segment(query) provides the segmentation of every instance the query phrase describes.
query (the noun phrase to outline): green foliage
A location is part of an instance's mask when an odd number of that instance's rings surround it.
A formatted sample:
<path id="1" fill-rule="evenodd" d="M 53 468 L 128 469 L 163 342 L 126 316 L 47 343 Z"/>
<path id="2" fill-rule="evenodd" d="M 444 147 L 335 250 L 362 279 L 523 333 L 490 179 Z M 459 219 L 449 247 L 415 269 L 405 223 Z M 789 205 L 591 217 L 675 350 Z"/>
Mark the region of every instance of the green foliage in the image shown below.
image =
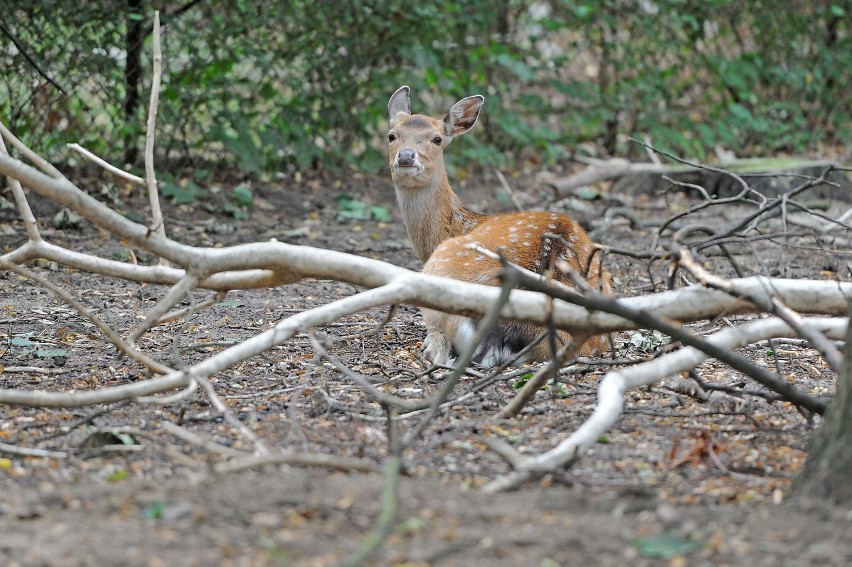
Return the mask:
<path id="1" fill-rule="evenodd" d="M 360 200 L 352 198 L 346 195 L 341 195 L 337 197 L 338 209 L 337 220 L 369 220 L 371 219 L 382 222 L 386 222 L 390 220 L 390 212 L 385 206 L 372 206 Z"/>
<path id="2" fill-rule="evenodd" d="M 648 138 L 656 145 L 683 155 L 704 158 L 717 144 L 740 155 L 813 152 L 823 144 L 849 145 L 849 70 L 852 66 L 847 6 L 844 2 L 797 3 L 781 8 L 771 1 L 578 0 L 457 0 L 413 3 L 402 0 L 327 2 L 292 0 L 285 9 L 274 3 L 249 0 L 227 3 L 199 3 L 176 17 L 163 10 L 165 65 L 158 118 L 158 164 L 165 155 L 198 171 L 225 168 L 261 176 L 277 170 L 313 168 L 379 170 L 385 166 L 386 99 L 401 83 L 412 86 L 413 110 L 439 116 L 458 98 L 479 92 L 487 97 L 480 125 L 447 155 L 451 167 L 487 166 L 512 167 L 521 160 L 549 163 L 571 154 L 581 142 L 621 155 L 645 153 L 627 138 Z M 125 61 L 133 46 L 124 45 L 133 24 L 147 28 L 158 2 L 146 1 L 132 13 L 123 2 L 71 4 L 50 0 L 8 2 L 10 30 L 32 60 L 42 62 L 67 91 L 61 95 L 11 43 L 0 58 L 10 70 L 0 85 L 0 119 L 41 152 L 64 152 L 65 142 L 76 141 L 108 159 L 118 157 L 122 144 L 141 147 L 151 66 L 150 35 L 144 39 L 140 104 L 128 111 Z M 171 188 L 173 198 L 184 203 L 201 197 L 192 188 Z"/>
<path id="3" fill-rule="evenodd" d="M 250 188 L 244 185 L 240 185 L 232 189 L 231 200 L 224 204 L 224 211 L 239 220 L 244 220 L 248 218 L 254 206 L 253 194 Z"/>
<path id="4" fill-rule="evenodd" d="M 668 532 L 661 535 L 635 539 L 631 542 L 640 552 L 643 556 L 669 559 L 679 555 L 683 555 L 694 552 L 702 548 L 702 544 L 676 535 Z"/>
<path id="5" fill-rule="evenodd" d="M 68 348 L 41 348 L 36 351 L 36 356 L 40 358 L 60 358 L 68 356 Z"/>
<path id="6" fill-rule="evenodd" d="M 168 181 L 160 184 L 160 192 L 165 197 L 173 199 L 176 203 L 183 204 L 190 204 L 194 203 L 198 200 L 207 196 L 207 191 L 203 189 L 190 180 L 183 180 L 178 183 Z"/>
<path id="7" fill-rule="evenodd" d="M 144 516 L 148 519 L 153 520 L 158 520 L 162 518 L 165 508 L 165 503 L 159 501 L 152 504 L 145 508 L 144 512 Z"/>

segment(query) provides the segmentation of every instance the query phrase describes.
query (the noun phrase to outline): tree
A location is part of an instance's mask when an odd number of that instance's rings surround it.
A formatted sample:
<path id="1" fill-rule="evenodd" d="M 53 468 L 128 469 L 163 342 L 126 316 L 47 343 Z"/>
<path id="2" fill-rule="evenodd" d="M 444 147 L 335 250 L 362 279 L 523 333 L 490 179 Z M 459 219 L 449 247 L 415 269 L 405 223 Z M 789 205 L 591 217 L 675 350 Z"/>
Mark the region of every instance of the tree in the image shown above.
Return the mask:
<path id="1" fill-rule="evenodd" d="M 838 377 L 836 394 L 825 415 L 823 423 L 811 438 L 807 460 L 804 467 L 796 479 L 793 488 L 794 497 L 800 499 L 828 499 L 838 503 L 852 504 L 852 485 L 849 481 L 849 475 L 852 470 L 852 323 L 846 329 L 843 367 Z"/>

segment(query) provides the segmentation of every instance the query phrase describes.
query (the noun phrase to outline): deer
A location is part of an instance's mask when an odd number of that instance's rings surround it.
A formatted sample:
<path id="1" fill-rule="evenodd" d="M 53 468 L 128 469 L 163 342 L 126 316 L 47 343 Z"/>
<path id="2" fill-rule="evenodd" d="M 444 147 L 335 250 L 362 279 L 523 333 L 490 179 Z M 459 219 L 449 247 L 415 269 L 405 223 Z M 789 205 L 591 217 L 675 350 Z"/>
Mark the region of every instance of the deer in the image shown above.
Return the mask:
<path id="1" fill-rule="evenodd" d="M 540 275 L 551 274 L 553 279 L 574 288 L 578 287 L 569 276 L 571 271 L 584 277 L 588 284 L 606 293 L 611 293 L 611 277 L 601 264 L 600 255 L 582 227 L 570 217 L 560 213 L 525 211 L 492 216 L 471 210 L 452 189 L 444 162 L 444 149 L 457 137 L 470 131 L 476 123 L 485 100 L 480 94 L 457 101 L 442 120 L 410 112 L 410 87 L 402 86 L 388 100 L 390 128 L 387 136 L 389 164 L 398 204 L 409 238 L 426 274 L 499 287 L 500 261 L 476 249 L 498 252 L 510 262 Z M 451 365 L 459 353 L 471 347 L 479 321 L 465 316 L 424 308 L 422 314 L 427 333 L 423 345 L 424 355 L 437 365 Z M 528 323 L 500 320 L 477 347 L 472 360 L 484 367 L 494 367 L 514 358 L 543 332 L 543 328 Z M 526 360 L 543 363 L 554 356 L 547 341 L 540 341 L 526 352 Z M 579 350 L 577 355 L 593 355 L 605 349 L 607 341 L 604 335 L 589 337 Z M 572 339 L 571 333 L 559 330 L 556 335 L 564 344 Z M 567 262 L 569 270 L 556 270 Z"/>

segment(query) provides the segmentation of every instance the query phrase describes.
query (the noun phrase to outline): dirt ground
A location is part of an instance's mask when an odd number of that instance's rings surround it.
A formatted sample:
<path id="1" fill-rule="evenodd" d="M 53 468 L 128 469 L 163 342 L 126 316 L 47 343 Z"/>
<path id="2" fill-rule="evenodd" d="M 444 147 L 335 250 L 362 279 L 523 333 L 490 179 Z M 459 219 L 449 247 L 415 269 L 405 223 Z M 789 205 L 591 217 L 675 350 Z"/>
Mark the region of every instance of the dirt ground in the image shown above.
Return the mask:
<path id="1" fill-rule="evenodd" d="M 576 429 L 593 411 L 597 383 L 612 363 L 611 359 L 583 360 L 563 371 L 563 385 L 540 394 L 518 419 L 497 420 L 492 415 L 514 395 L 513 383 L 527 370 L 511 369 L 484 386 L 482 368 L 463 379 L 456 396 L 470 393 L 434 419 L 420 443 L 406 452 L 397 525 L 371 565 L 446 566 L 670 565 L 791 566 L 852 564 L 852 509 L 787 502 L 785 496 L 806 455 L 807 441 L 819 420 L 782 401 L 769 400 L 759 385 L 712 361 L 698 368 L 707 390 L 685 377 L 671 377 L 654 387 L 628 393 L 623 419 L 588 455 L 559 477 L 546 477 L 515 492 L 491 495 L 477 489 L 510 468 L 482 442 L 486 436 L 499 437 L 529 455 L 548 450 Z M 220 474 L 211 471 L 227 449 L 251 451 L 251 443 L 227 424 L 200 391 L 174 405 L 115 404 L 66 411 L 0 406 L 0 443 L 64 452 L 63 459 L 0 454 L 0 565 L 164 565 L 330 565 L 352 553 L 368 534 L 381 508 L 382 473 L 333 471 L 323 467 L 280 465 Z M 253 183 L 254 212 L 242 221 L 220 214 L 233 183 L 194 205 L 165 204 L 171 237 L 194 246 L 221 246 L 269 239 L 352 252 L 417 270 L 388 178 L 346 177 Z M 388 452 L 382 409 L 328 362 L 318 362 L 307 334 L 211 378 L 220 398 L 272 449 L 361 458 L 380 469 Z M 2 272 L 0 286 L 0 388 L 83 391 L 145 379 L 144 369 L 121 357 L 77 313 L 36 284 Z M 137 344 L 168 365 L 174 344 L 183 348 L 182 361 L 191 364 L 292 314 L 358 292 L 351 284 L 307 280 L 277 289 L 233 292 L 215 307 L 154 329 Z M 386 391 L 420 400 L 441 387 L 441 373 L 429 373 L 418 353 L 424 334 L 417 309 L 403 306 L 377 336 L 365 334 L 384 318 L 387 308 L 358 314 L 316 332 L 330 354 Z M 604 214 L 625 206 L 643 222 L 663 219 L 695 202 L 690 196 L 588 194 L 554 204 L 525 177 L 509 180 L 523 206 L 567 210 L 594 231 L 594 239 L 618 247 L 647 251 L 655 231 Z M 72 293 L 117 330 L 125 334 L 164 293 L 164 288 L 124 282 L 39 263 L 34 268 Z M 807 235 L 732 247 L 745 267 L 787 277 L 835 278 L 838 260 Z M 745 349 L 754 362 L 772 367 L 777 359 L 785 376 L 813 396 L 831 395 L 835 376 L 801 340 Z M 126 245 L 91 227 L 52 228 L 53 207 L 32 198 L 48 241 L 118 259 L 131 258 Z M 667 265 L 612 255 L 606 260 L 621 294 L 636 295 L 663 288 Z M 485 176 L 456 187 L 468 204 L 491 213 L 510 208 L 497 180 Z M 621 333 L 613 338 L 616 359 L 645 360 L 660 346 L 647 334 Z M 390 212 L 389 220 L 339 219 L 338 194 Z M 14 211 L 0 208 L 0 251 L 22 244 L 25 235 Z M 117 190 L 111 201 L 121 211 L 145 211 L 144 198 Z M 698 220 L 725 224 L 744 212 L 731 207 L 704 213 Z M 175 435 L 166 421 L 217 444 L 217 450 Z M 722 256 L 712 256 L 706 265 L 725 274 L 733 273 Z M 695 330 L 707 333 L 739 318 L 696 324 Z M 419 414 L 402 417 L 404 432 L 416 425 Z M 84 188 L 99 195 L 104 182 L 92 180 Z M 151 261 L 144 250 L 132 251 L 139 262 Z M 836 202 L 827 214 L 844 210 Z M 211 295 L 198 291 L 195 302 Z"/>

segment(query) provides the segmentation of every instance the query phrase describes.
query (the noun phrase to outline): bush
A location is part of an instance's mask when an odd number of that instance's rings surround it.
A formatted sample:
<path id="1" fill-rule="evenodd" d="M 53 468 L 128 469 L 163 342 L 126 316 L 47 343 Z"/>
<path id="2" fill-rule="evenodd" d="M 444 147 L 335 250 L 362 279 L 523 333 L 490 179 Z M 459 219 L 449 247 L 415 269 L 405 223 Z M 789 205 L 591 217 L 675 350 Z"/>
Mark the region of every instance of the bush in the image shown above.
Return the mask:
<path id="1" fill-rule="evenodd" d="M 627 137 L 645 138 L 678 154 L 703 158 L 718 144 L 741 155 L 813 152 L 823 144 L 848 145 L 849 70 L 852 60 L 845 7 L 840 2 L 788 3 L 782 11 L 775 2 L 719 0 L 596 1 L 465 0 L 437 3 L 366 0 L 335 2 L 294 0 L 285 7 L 255 0 L 221 3 L 189 3 L 175 10 L 170 3 L 147 0 L 72 3 L 40 0 L 11 2 L 0 59 L 10 71 L 0 83 L 0 118 L 38 151 L 57 158 L 64 142 L 77 141 L 111 160 L 139 165 L 150 70 L 150 24 L 154 9 L 161 8 L 165 68 L 159 117 L 158 159 L 170 168 L 186 164 L 203 171 L 263 174 L 277 170 L 314 168 L 378 170 L 383 168 L 387 97 L 401 84 L 411 84 L 415 111 L 437 114 L 461 97 L 480 92 L 487 97 L 484 125 L 452 154 L 457 163 L 510 167 L 524 160 L 549 163 L 571 153 L 579 143 L 591 143 L 608 154 L 629 155 L 642 153 Z"/>

